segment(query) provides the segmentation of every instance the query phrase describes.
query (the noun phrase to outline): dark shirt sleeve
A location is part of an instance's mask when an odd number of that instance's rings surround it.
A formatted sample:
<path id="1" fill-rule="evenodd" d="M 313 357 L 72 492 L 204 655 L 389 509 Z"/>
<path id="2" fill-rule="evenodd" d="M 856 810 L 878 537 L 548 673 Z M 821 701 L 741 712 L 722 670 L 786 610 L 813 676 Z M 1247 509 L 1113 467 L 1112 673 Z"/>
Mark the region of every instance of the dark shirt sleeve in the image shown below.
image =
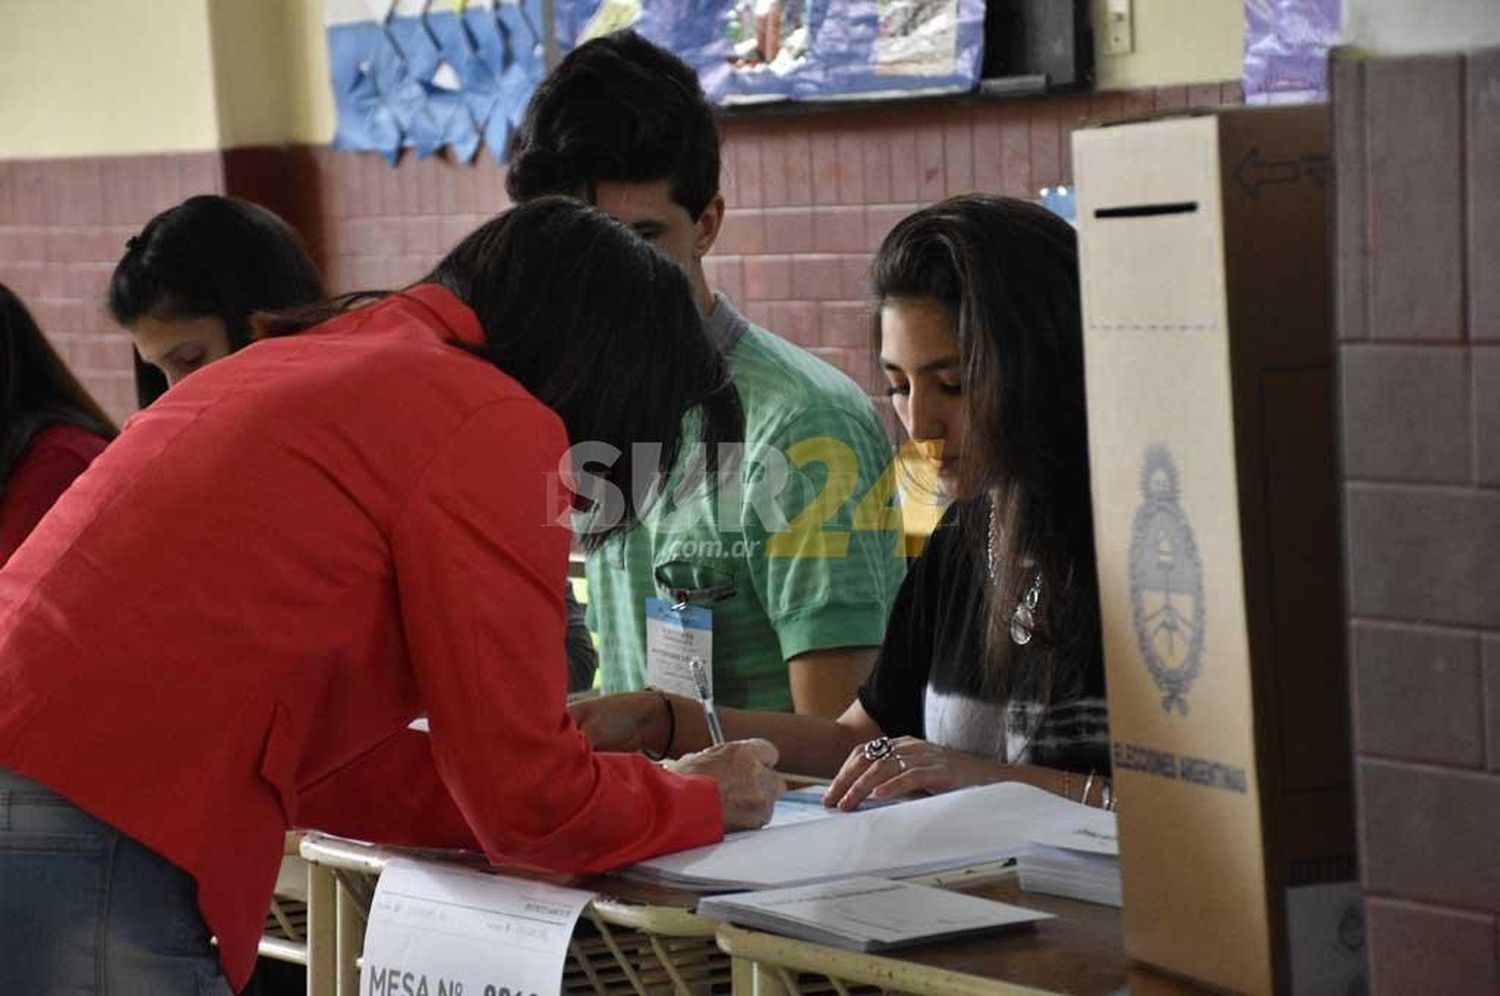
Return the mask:
<path id="1" fill-rule="evenodd" d="M 565 601 L 567 613 L 567 627 L 565 641 L 569 675 L 568 689 L 570 693 L 588 690 L 592 687 L 598 662 L 597 655 L 586 621 L 585 609 L 574 596 L 572 585 L 569 581 L 564 588 Z"/>
<path id="2" fill-rule="evenodd" d="M 945 566 L 953 551 L 957 530 L 955 511 L 950 508 L 929 540 L 923 552 L 904 579 L 895 600 L 875 668 L 857 694 L 865 710 L 887 736 L 925 737 L 925 694 L 932 666 L 939 606 L 934 602 Z"/>

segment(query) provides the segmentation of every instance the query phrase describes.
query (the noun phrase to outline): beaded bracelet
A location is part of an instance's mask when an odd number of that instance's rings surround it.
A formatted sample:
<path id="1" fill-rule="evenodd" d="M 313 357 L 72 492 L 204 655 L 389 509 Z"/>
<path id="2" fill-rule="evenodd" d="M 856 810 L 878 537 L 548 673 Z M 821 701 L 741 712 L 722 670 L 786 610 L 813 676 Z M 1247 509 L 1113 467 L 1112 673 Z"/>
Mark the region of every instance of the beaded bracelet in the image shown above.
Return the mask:
<path id="1" fill-rule="evenodd" d="M 668 733 L 663 751 L 658 754 L 643 748 L 642 752 L 648 759 L 658 762 L 663 760 L 670 756 L 675 739 L 676 723 L 675 708 L 669 696 L 658 688 L 651 687 L 647 689 L 656 692 L 666 708 L 669 720 Z"/>

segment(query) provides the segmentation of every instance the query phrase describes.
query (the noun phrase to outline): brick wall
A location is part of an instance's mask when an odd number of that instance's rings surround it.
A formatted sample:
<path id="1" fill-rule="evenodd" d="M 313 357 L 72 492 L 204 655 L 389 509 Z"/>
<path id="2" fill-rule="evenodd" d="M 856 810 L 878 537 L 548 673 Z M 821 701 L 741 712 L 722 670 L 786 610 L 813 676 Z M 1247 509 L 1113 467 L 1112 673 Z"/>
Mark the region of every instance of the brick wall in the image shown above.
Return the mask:
<path id="1" fill-rule="evenodd" d="M 1071 182 L 1070 133 L 1079 123 L 1170 109 L 1240 102 L 1238 82 L 991 102 L 958 100 L 729 117 L 725 122 L 724 191 L 730 207 L 721 238 L 707 267 L 711 280 L 757 321 L 839 366 L 878 394 L 866 336 L 864 276 L 872 252 L 896 220 L 918 207 L 952 193 L 984 191 L 1035 197 L 1040 187 Z M 0 162 L 0 278 L 24 298 L 60 351 L 111 414 L 122 419 L 135 409 L 128 341 L 110 322 L 102 304 L 107 279 L 127 240 L 153 214 L 197 192 L 227 192 L 263 203 L 291 221 L 304 235 L 335 291 L 399 286 L 420 276 L 457 240 L 507 204 L 503 170 L 486 160 L 467 166 L 409 156 L 394 170 L 373 154 L 354 155 L 312 145 L 149 156 Z"/>
<path id="2" fill-rule="evenodd" d="M 1334 62 L 1337 180 L 1337 289 L 1352 685 L 1363 880 L 1367 891 L 1373 993 L 1496 993 L 1500 988 L 1500 869 L 1494 842 L 1500 825 L 1500 49 L 1472 55 Z"/>
<path id="3" fill-rule="evenodd" d="M 0 161 L 0 279 L 24 300 L 61 355 L 115 420 L 121 420 L 136 409 L 129 339 L 109 320 L 103 301 L 109 276 L 124 250 L 124 244 L 153 214 L 193 194 L 222 190 L 222 172 L 218 153 L 53 160 Z"/>
<path id="4" fill-rule="evenodd" d="M 984 190 L 1034 198 L 1041 187 L 1072 181 L 1069 134 L 1079 123 L 1176 108 L 1240 102 L 1240 84 L 1230 83 L 997 102 L 938 101 L 915 106 L 883 105 L 799 114 L 761 114 L 730 117 L 724 124 L 724 191 L 729 210 L 719 242 L 706 267 L 710 280 L 739 304 L 749 317 L 837 365 L 878 395 L 866 330 L 865 272 L 873 251 L 895 222 L 918 207 L 951 194 Z M 490 165 L 456 166 L 440 158 L 406 160 L 394 171 L 375 156 L 312 149 L 306 170 L 314 195 L 295 210 L 300 228 L 318 232 L 331 287 L 349 289 L 397 285 L 418 277 L 456 240 L 506 204 L 503 172 Z"/>

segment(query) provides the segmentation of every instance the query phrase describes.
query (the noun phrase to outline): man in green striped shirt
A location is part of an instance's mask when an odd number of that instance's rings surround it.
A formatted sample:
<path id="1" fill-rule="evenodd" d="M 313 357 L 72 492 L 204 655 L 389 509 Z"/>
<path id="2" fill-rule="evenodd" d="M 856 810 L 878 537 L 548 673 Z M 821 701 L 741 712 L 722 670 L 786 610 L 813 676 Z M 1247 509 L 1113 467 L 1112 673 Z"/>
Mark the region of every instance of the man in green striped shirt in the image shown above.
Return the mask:
<path id="1" fill-rule="evenodd" d="M 663 500 L 646 513 L 640 526 L 589 555 L 589 621 L 600 636 L 600 666 L 605 692 L 638 689 L 656 678 L 658 664 L 648 661 L 649 602 L 707 611 L 713 690 L 719 704 L 838 716 L 850 702 L 874 660 L 905 565 L 898 516 L 891 516 L 891 447 L 867 397 L 849 378 L 818 358 L 744 319 L 727 299 L 710 291 L 702 264 L 724 221 L 724 200 L 719 191 L 719 137 L 711 110 L 692 70 L 670 53 L 626 30 L 588 42 L 569 54 L 539 87 L 528 110 L 507 183 L 515 200 L 556 192 L 584 197 L 629 225 L 685 266 L 709 334 L 728 355 L 745 415 L 744 453 L 732 473 L 685 485 L 681 459 Z"/>

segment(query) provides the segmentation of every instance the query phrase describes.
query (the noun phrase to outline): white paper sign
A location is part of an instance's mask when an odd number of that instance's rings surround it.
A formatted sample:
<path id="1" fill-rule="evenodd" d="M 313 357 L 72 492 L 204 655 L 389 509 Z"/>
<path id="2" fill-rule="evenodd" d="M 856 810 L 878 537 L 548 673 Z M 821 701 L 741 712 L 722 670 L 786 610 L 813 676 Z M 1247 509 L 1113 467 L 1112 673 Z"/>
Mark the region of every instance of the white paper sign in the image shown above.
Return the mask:
<path id="1" fill-rule="evenodd" d="M 396 858 L 386 866 L 375 892 L 364 947 L 360 992 L 364 996 L 550 996 L 561 993 L 565 958 L 576 920 L 593 895 L 583 891 L 463 869 Z"/>

